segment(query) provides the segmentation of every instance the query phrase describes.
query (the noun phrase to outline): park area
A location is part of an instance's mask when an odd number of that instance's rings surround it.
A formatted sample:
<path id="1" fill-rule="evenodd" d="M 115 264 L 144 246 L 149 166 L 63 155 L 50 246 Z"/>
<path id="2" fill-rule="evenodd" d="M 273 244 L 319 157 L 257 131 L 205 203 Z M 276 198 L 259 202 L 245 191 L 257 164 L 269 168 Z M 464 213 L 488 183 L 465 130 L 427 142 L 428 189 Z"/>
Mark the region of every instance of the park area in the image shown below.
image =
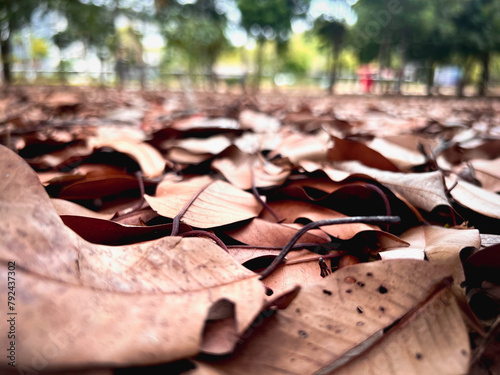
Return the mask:
<path id="1" fill-rule="evenodd" d="M 291 1 L 203 0 L 151 1 L 117 0 L 41 1 L 19 0 L 0 2 L 1 75 L 0 104 L 0 208 L 1 374 L 81 375 L 386 374 L 487 375 L 500 373 L 500 99 L 500 4 L 485 0 Z"/>

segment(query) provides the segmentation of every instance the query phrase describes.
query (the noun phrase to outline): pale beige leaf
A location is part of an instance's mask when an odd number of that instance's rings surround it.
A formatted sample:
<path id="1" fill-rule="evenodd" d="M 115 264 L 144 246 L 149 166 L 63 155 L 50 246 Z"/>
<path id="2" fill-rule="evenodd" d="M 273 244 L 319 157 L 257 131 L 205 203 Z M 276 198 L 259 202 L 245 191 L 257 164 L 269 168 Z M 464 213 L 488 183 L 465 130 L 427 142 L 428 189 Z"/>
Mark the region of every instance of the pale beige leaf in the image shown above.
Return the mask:
<path id="1" fill-rule="evenodd" d="M 411 228 L 400 236 L 401 239 L 408 242 L 410 246 L 405 248 L 393 249 L 379 253 L 382 259 L 402 259 L 406 258 L 421 259 L 427 258 L 430 262 L 438 265 L 447 272 L 453 276 L 454 280 L 455 290 L 460 291 L 464 290 L 459 286 L 464 280 L 464 275 L 462 265 L 460 258 L 460 251 L 467 247 L 479 248 L 481 242 L 479 231 L 474 229 L 452 229 L 435 226 L 420 226 L 415 228 Z"/>
<path id="2" fill-rule="evenodd" d="M 358 162 L 353 161 L 349 162 L 335 163 L 337 168 L 350 173 L 364 174 L 371 177 L 386 186 L 394 192 L 399 194 L 405 198 L 412 204 L 429 212 L 441 205 L 448 206 L 450 205 L 447 199 L 441 173 L 439 171 L 423 173 L 401 173 L 378 170 L 378 169 L 367 167 Z"/>
<path id="3" fill-rule="evenodd" d="M 269 116 L 263 113 L 259 113 L 248 109 L 241 112 L 239 117 L 239 121 L 242 128 L 247 129 L 251 129 L 257 133 L 268 133 L 277 132 L 280 127 L 280 121 L 274 117 Z"/>
<path id="4" fill-rule="evenodd" d="M 239 189 L 224 181 L 215 181 L 207 176 L 194 178 L 174 184 L 169 180 L 159 185 L 155 197 L 145 195 L 146 199 L 152 208 L 162 216 L 174 218 L 182 209 L 201 189 L 206 188 L 190 206 L 182 219 L 186 224 L 201 228 L 214 227 L 249 219 L 258 215 L 262 208 L 256 198 L 251 194 Z"/>
<path id="5" fill-rule="evenodd" d="M 387 139 L 375 137 L 374 139 L 366 144 L 368 146 L 372 149 L 380 153 L 385 157 L 391 161 L 402 170 L 409 170 L 411 167 L 426 163 L 424 155 L 420 153 L 415 150 L 412 150 L 391 142 Z"/>
<path id="6" fill-rule="evenodd" d="M 317 283 L 303 288 L 296 299 L 284 310 L 256 323 L 248 334 L 246 340 L 230 358 L 205 364 L 198 373 L 195 369 L 192 374 L 297 374 L 330 373 L 330 369 L 344 363 L 356 353 L 376 353 L 397 346 L 401 352 L 416 355 L 416 351 L 422 349 L 422 362 L 426 363 L 419 368 L 443 368 L 438 362 L 443 361 L 442 355 L 452 355 L 452 373 L 462 373 L 466 371 L 470 352 L 468 334 L 452 294 L 448 293 L 442 283 L 443 274 L 440 268 L 425 261 L 411 260 L 391 260 L 354 265 L 341 269 Z M 398 365 L 403 369 L 413 363 L 401 363 L 395 358 L 393 373 L 405 373 L 396 369 Z M 436 354 L 429 354 L 427 349 L 438 350 Z M 372 373 L 380 374 L 386 372 L 373 369 Z M 425 341 L 417 343 L 415 335 Z M 403 317 L 403 323 L 394 326 Z M 364 360 L 362 354 L 356 362 Z M 406 357 L 402 354 L 400 358 L 402 362 Z M 384 329 L 388 329 L 386 335 L 382 333 Z M 425 330 L 432 326 L 432 331 Z M 450 341 L 446 346 L 444 340 Z M 401 339 L 402 334 L 407 340 Z"/>
<path id="7" fill-rule="evenodd" d="M 500 158 L 496 158 L 498 159 L 490 160 L 478 159 L 470 161 L 475 171 L 476 177 L 481 183 L 483 188 L 492 192 L 500 192 Z"/>
<path id="8" fill-rule="evenodd" d="M 70 201 L 62 199 L 54 198 L 51 201 L 58 215 L 70 215 L 88 217 L 101 219 L 108 220 L 113 217 L 113 213 L 101 213 L 90 210 L 82 206 Z"/>
<path id="9" fill-rule="evenodd" d="M 451 191 L 452 197 L 461 204 L 483 215 L 500 220 L 500 195 L 494 193 L 476 186 L 463 180 L 458 180 L 456 186 Z M 454 180 L 447 178 L 446 183 L 447 187 L 450 188 L 454 185 Z"/>
<path id="10" fill-rule="evenodd" d="M 197 354 L 210 337 L 204 337 L 205 321 L 211 319 L 212 307 L 224 300 L 234 305 L 234 333 L 231 348 L 260 311 L 264 302 L 264 288 L 257 275 L 241 266 L 230 256 L 208 239 L 170 237 L 128 246 L 101 246 L 86 242 L 63 224 L 34 172 L 22 159 L 2 146 L 0 150 L 2 163 L 0 186 L 0 215 L 9 218 L 8 225 L 0 226 L 0 275 L 7 280 L 7 262 L 15 262 L 19 286 L 16 290 L 16 318 L 23 323 L 16 326 L 17 351 L 16 364 L 31 370 L 39 357 L 47 362 L 43 369 L 72 366 L 85 367 L 106 364 L 116 366 L 141 365 L 172 361 Z M 7 347 L 7 334 L 0 339 L 1 346 Z M 7 307 L 6 303 L 2 309 L 5 316 Z"/>
<path id="11" fill-rule="evenodd" d="M 444 289 L 434 296 L 416 313 L 393 328 L 391 332 L 361 355 L 355 357 L 347 364 L 333 371 L 318 371 L 314 375 L 349 375 L 366 374 L 375 375 L 382 374 L 421 375 L 464 374 L 468 367 L 470 352 L 468 331 L 463 321 L 460 310 L 452 292 L 448 289 Z"/>
<path id="12" fill-rule="evenodd" d="M 150 145 L 131 138 L 116 138 L 96 137 L 89 139 L 89 144 L 95 147 L 109 147 L 130 156 L 138 162 L 144 175 L 147 177 L 157 177 L 162 175 L 166 162 L 162 155 L 155 148 Z"/>
<path id="13" fill-rule="evenodd" d="M 306 135 L 297 133 L 293 133 L 285 137 L 282 142 L 268 157 L 272 157 L 275 155 L 281 155 L 288 158 L 292 163 L 297 164 L 302 160 L 322 161 L 325 160 L 328 151 L 328 147 L 331 141 L 327 133 L 321 133 L 318 135 Z"/>
<path id="14" fill-rule="evenodd" d="M 259 154 L 249 154 L 241 151 L 236 146 L 232 146 L 212 162 L 211 167 L 221 172 L 228 181 L 235 186 L 241 189 L 247 190 L 252 188 L 252 180 L 256 187 L 261 187 L 278 186 L 284 183 L 291 172 L 290 168 L 285 168 L 264 160 Z"/>

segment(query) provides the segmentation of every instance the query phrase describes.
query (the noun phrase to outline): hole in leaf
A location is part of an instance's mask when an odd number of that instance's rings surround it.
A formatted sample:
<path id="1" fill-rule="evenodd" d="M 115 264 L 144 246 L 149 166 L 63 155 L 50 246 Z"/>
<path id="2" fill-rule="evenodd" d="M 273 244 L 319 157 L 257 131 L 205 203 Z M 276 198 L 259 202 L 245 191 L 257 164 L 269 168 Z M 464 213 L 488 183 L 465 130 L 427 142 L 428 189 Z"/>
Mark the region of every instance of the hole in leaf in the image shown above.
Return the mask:
<path id="1" fill-rule="evenodd" d="M 380 294 L 386 294 L 388 291 L 389 290 L 385 287 L 381 285 L 378 289 L 377 289 Z"/>
<path id="2" fill-rule="evenodd" d="M 307 332 L 303 331 L 304 330 L 299 330 L 298 333 L 301 338 L 307 338 L 308 336 Z"/>
<path id="3" fill-rule="evenodd" d="M 267 296 L 270 296 L 274 294 L 274 291 L 270 288 L 266 287 L 266 292 L 265 292 Z"/>

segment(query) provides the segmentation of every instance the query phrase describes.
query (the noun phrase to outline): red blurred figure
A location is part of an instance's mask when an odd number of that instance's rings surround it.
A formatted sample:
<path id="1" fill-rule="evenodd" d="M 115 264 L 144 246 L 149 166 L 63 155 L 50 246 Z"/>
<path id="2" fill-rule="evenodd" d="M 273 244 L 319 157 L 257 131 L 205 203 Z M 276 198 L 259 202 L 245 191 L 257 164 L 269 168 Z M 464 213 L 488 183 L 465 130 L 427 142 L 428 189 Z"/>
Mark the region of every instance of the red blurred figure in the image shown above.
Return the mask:
<path id="1" fill-rule="evenodd" d="M 365 64 L 366 65 L 361 65 L 358 69 L 357 73 L 358 75 L 361 87 L 364 93 L 371 93 L 372 86 L 374 81 L 373 79 L 372 72 L 369 65 Z"/>

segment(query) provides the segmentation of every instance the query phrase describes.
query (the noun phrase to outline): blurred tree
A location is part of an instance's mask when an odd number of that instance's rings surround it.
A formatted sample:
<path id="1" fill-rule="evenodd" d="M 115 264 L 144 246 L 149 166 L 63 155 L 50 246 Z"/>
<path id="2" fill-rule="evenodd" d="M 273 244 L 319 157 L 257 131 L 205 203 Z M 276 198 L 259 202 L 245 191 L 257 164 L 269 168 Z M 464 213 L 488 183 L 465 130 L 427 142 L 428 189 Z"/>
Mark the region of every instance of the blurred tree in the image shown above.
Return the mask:
<path id="1" fill-rule="evenodd" d="M 313 30 L 318 36 L 325 46 L 330 48 L 332 55 L 332 62 L 330 70 L 330 77 L 328 91 L 330 95 L 334 93 L 334 88 L 339 68 L 339 58 L 347 31 L 347 27 L 345 23 L 336 19 L 323 15 L 315 20 Z"/>
<path id="2" fill-rule="evenodd" d="M 108 42 L 115 32 L 114 22 L 115 14 L 110 8 L 89 3 L 83 3 L 79 1 L 56 1 L 56 9 L 67 19 L 67 26 L 65 30 L 58 33 L 53 36 L 54 43 L 60 50 L 64 49 L 74 42 L 79 41 L 83 42 L 85 49 L 95 48 L 97 55 L 101 62 L 101 71 L 104 64 L 104 60 L 109 54 L 108 50 L 109 48 Z M 65 79 L 64 74 L 61 70 L 61 77 L 64 82 Z M 101 80 L 104 75 L 101 74 Z"/>
<path id="3" fill-rule="evenodd" d="M 291 32 L 291 25 L 292 19 L 297 18 L 304 17 L 309 7 L 310 0 L 236 0 L 241 13 L 241 23 L 245 30 L 257 40 L 256 69 L 254 86 L 257 91 L 259 89 L 263 66 L 263 47 L 266 40 L 276 40 L 277 53 L 283 53 Z"/>
<path id="4" fill-rule="evenodd" d="M 425 26 L 421 28 L 420 32 L 416 32 L 412 34 L 408 41 L 408 59 L 420 63 L 424 67 L 427 95 L 431 95 L 434 82 L 434 76 L 437 65 L 451 62 L 453 54 L 453 40 L 456 38 L 457 26 L 453 18 L 461 11 L 462 7 L 461 3 L 453 0 L 440 0 L 438 1 L 430 1 L 427 5 L 426 10 L 422 17 L 425 19 Z"/>
<path id="5" fill-rule="evenodd" d="M 396 47 L 400 64 L 394 87 L 396 94 L 400 92 L 404 69 L 407 61 L 409 45 L 415 36 L 429 31 L 434 25 L 434 21 L 429 23 L 429 19 L 432 15 L 431 5 L 433 0 L 362 0 L 353 5 L 358 15 L 358 20 L 349 39 L 351 44 L 359 50 L 360 60 L 365 61 L 375 58 L 375 51 L 378 50 L 378 60 L 380 69 L 392 68 L 391 56 Z M 387 91 L 389 86 L 385 86 Z"/>
<path id="6" fill-rule="evenodd" d="M 482 96 L 486 94 L 489 78 L 490 60 L 492 54 L 496 51 L 500 51 L 500 2 L 493 0 L 467 0 L 461 2 L 462 6 L 461 12 L 453 16 L 456 27 L 456 33 L 452 41 L 454 50 L 462 62 L 464 73 L 464 81 L 458 91 L 459 96 L 463 94 L 463 89 L 469 77 L 472 64 L 470 62 L 471 57 L 480 63 L 482 68 L 481 78 L 478 81 L 477 91 L 478 95 Z"/>
<path id="7" fill-rule="evenodd" d="M 12 56 L 12 46 L 11 41 L 14 33 L 18 31 L 30 22 L 32 14 L 36 8 L 43 5 L 44 1 L 28 0 L 2 0 L 0 3 L 0 35 L 1 53 L 3 69 L 3 80 L 4 84 L 9 85 L 12 80 L 11 68 Z"/>
<path id="8" fill-rule="evenodd" d="M 173 0 L 171 1 L 156 1 L 157 14 L 163 33 L 166 37 L 168 47 L 180 51 L 187 63 L 188 71 L 192 77 L 198 69 L 209 76 L 213 85 L 215 85 L 216 79 L 214 68 L 217 59 L 225 48 L 229 45 L 224 33 L 227 22 L 226 15 L 216 0 L 199 0 L 193 3 L 182 4 Z"/>

